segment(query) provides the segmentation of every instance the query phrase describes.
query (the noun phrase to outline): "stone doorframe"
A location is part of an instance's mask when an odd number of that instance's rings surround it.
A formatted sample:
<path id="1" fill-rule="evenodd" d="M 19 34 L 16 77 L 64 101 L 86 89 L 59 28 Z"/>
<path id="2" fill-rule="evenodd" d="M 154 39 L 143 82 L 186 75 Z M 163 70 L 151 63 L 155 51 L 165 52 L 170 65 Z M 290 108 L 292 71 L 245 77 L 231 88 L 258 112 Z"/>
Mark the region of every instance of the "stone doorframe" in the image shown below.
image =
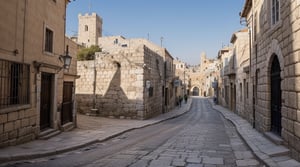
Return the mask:
<path id="1" fill-rule="evenodd" d="M 265 121 L 266 125 L 263 126 L 267 128 L 265 129 L 263 130 L 265 131 L 270 131 L 271 129 L 271 74 L 272 63 L 275 56 L 277 56 L 278 59 L 280 64 L 280 71 L 281 69 L 280 75 L 282 80 L 281 81 L 281 85 L 283 85 L 284 77 L 285 79 L 284 72 L 284 59 L 278 40 L 274 39 L 273 39 L 268 52 L 266 56 L 267 56 L 267 59 L 265 63 L 266 70 L 264 74 L 266 74 L 267 80 L 267 89 L 266 91 L 268 95 L 266 96 L 267 106 L 266 104 L 267 116 L 267 120 L 269 121 Z M 284 105 L 283 106 L 284 101 L 282 101 L 282 109 Z M 283 96 L 283 89 L 282 91 L 282 98 Z"/>

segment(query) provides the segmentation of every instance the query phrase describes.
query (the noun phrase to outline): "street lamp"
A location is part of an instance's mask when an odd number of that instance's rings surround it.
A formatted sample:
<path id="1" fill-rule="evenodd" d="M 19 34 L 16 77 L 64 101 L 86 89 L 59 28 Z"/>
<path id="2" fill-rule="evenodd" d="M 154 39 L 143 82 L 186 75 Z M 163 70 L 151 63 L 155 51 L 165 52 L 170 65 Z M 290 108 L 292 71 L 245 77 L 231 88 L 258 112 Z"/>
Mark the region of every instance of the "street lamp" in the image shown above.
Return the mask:
<path id="1" fill-rule="evenodd" d="M 64 65 L 63 64 L 64 69 L 69 69 L 70 67 L 71 62 L 72 58 L 69 54 L 69 49 L 67 48 L 69 48 L 67 44 L 66 49 L 66 54 L 64 55 L 60 55 L 60 57 L 63 61 Z"/>

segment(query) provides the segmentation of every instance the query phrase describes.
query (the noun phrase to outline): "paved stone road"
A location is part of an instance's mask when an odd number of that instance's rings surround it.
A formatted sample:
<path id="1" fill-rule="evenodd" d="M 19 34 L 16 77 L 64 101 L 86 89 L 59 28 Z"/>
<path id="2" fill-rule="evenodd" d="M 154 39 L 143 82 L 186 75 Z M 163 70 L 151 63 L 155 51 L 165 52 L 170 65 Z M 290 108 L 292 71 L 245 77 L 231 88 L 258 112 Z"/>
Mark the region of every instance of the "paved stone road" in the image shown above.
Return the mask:
<path id="1" fill-rule="evenodd" d="M 233 125 L 227 121 L 216 111 L 212 109 L 207 99 L 196 99 L 192 108 L 192 111 L 188 114 L 194 114 L 194 120 L 183 130 L 176 135 L 172 137 L 165 143 L 153 151 L 144 150 L 138 147 L 134 147 L 117 153 L 111 156 L 96 161 L 85 166 L 89 167 L 104 166 L 112 167 L 119 166 L 142 167 L 161 167 L 176 166 L 199 167 L 223 167 L 246 166 L 264 166 L 255 157 L 239 136 L 236 131 Z"/>

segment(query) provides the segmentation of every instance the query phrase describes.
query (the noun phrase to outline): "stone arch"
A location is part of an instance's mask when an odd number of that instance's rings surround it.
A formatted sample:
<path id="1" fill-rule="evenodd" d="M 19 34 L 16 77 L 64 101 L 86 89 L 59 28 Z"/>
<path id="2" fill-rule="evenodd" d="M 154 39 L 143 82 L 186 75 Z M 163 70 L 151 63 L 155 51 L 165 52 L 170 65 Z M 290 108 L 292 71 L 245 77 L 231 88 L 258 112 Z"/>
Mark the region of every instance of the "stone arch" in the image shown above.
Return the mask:
<path id="1" fill-rule="evenodd" d="M 268 74 L 271 70 L 271 66 L 275 55 L 277 55 L 278 61 L 279 59 L 280 66 L 282 73 L 284 70 L 284 58 L 280 47 L 279 44 L 278 40 L 274 39 L 273 39 L 269 50 L 267 55 L 267 59 L 266 64 Z"/>
<path id="2" fill-rule="evenodd" d="M 192 96 L 194 96 L 194 89 L 197 89 L 198 87 L 198 97 L 200 94 L 200 87 L 201 89 L 200 85 L 193 85 L 190 90 Z"/>
<path id="3" fill-rule="evenodd" d="M 267 56 L 265 64 L 266 69 L 265 71 L 267 75 L 267 89 L 266 91 L 271 95 L 266 97 L 267 103 L 268 120 L 266 127 L 267 127 L 266 131 L 270 131 L 272 127 L 271 119 L 272 113 L 272 109 L 271 105 L 272 97 L 271 92 L 272 94 L 271 87 L 271 83 L 272 83 L 271 79 L 272 67 L 274 59 L 276 59 L 277 58 L 279 62 L 280 70 L 281 85 L 283 85 L 284 73 L 284 58 L 278 40 L 274 39 L 273 39 L 269 48 L 268 54 L 265 56 Z M 281 97 L 283 92 L 281 88 Z"/>

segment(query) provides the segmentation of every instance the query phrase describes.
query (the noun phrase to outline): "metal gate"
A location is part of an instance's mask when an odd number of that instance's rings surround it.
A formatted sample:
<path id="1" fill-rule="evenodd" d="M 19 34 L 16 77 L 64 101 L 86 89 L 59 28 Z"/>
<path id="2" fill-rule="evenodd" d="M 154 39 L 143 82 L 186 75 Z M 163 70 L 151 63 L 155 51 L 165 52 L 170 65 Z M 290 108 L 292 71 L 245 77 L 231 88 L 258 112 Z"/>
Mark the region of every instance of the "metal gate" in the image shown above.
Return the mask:
<path id="1" fill-rule="evenodd" d="M 281 135 L 281 93 L 281 84 L 280 69 L 280 65 L 276 55 L 275 55 L 271 68 L 271 131 L 279 135 Z"/>
<path id="2" fill-rule="evenodd" d="M 45 129 L 50 128 L 50 119 L 51 108 L 52 99 L 51 101 L 52 86 L 52 82 L 53 74 L 46 73 L 42 73 L 41 81 L 41 85 L 40 102 L 40 130 L 44 130 Z"/>
<path id="3" fill-rule="evenodd" d="M 62 125 L 69 122 L 72 122 L 72 118 L 73 102 L 72 98 L 73 86 L 73 82 L 64 82 L 63 89 L 63 99 L 61 115 L 61 121 Z"/>

